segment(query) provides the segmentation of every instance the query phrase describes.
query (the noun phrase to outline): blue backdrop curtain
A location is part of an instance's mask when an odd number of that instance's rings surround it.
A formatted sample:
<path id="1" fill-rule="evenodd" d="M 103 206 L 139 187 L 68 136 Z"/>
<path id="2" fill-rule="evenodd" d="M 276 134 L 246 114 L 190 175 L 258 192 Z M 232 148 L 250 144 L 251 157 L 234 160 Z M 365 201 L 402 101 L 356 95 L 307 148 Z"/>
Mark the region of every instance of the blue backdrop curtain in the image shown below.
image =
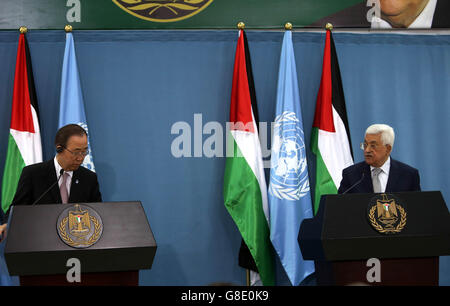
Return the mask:
<path id="1" fill-rule="evenodd" d="M 194 136 L 205 142 L 211 135 L 207 130 L 201 135 L 201 127 L 211 122 L 221 123 L 224 131 L 228 115 L 237 31 L 74 31 L 74 37 L 91 143 L 104 201 L 141 200 L 159 246 L 151 270 L 140 271 L 140 285 L 207 285 L 214 282 L 245 284 L 245 271 L 236 264 L 241 240 L 239 233 L 223 204 L 222 187 L 225 162 L 223 157 L 205 157 L 175 158 L 171 152 L 172 142 L 180 135 L 171 133 L 172 124 L 185 121 L 191 128 L 191 155 L 194 156 Z M 444 160 L 450 153 L 447 133 L 450 129 L 450 35 L 355 34 L 335 32 L 334 37 L 340 65 L 355 159 L 359 161 L 364 158 L 357 146 L 363 138 L 365 129 L 372 123 L 387 123 L 395 128 L 396 138 L 392 156 L 420 169 L 422 190 L 441 190 L 448 206 L 450 199 L 450 176 Z M 41 131 L 45 160 L 54 157 L 53 141 L 58 122 L 60 82 L 65 39 L 64 31 L 31 31 L 27 35 L 29 42 L 41 120 Z M 270 31 L 247 31 L 261 122 L 272 122 L 274 116 L 278 67 L 283 33 Z M 301 97 L 305 137 L 308 146 L 322 66 L 324 33 L 294 32 L 293 37 Z M 18 31 L 2 31 L 0 35 L 0 177 L 2 177 L 8 138 Z M 450 261 L 448 257 L 440 257 L 440 285 L 450 285 Z M 277 274 L 278 284 L 289 284 L 279 264 Z M 308 151 L 311 182 L 314 182 L 314 163 Z M 270 135 L 270 123 L 266 132 Z"/>

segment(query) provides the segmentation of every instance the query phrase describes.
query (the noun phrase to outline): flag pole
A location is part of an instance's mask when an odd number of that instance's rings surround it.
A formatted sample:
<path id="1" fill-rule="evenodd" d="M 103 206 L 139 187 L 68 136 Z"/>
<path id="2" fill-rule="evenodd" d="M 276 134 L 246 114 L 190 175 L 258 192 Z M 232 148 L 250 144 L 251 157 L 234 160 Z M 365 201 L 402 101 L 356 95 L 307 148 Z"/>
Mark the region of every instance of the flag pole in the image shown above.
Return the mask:
<path id="1" fill-rule="evenodd" d="M 327 23 L 325 27 L 326 29 L 327 30 L 331 30 L 329 31 L 333 30 L 333 25 L 331 23 Z"/>
<path id="2" fill-rule="evenodd" d="M 72 32 L 73 29 L 71 25 L 66 25 L 64 29 L 66 33 L 68 33 Z"/>
<path id="3" fill-rule="evenodd" d="M 250 270 L 248 269 L 246 269 L 246 284 L 249 288 L 250 284 Z M 238 22 L 237 26 L 238 30 L 244 30 L 245 28 L 245 23 L 241 21 L 239 22 Z"/>
<path id="4" fill-rule="evenodd" d="M 26 34 L 28 30 L 27 27 L 23 26 L 22 25 L 19 29 L 20 33 L 22 34 Z"/>

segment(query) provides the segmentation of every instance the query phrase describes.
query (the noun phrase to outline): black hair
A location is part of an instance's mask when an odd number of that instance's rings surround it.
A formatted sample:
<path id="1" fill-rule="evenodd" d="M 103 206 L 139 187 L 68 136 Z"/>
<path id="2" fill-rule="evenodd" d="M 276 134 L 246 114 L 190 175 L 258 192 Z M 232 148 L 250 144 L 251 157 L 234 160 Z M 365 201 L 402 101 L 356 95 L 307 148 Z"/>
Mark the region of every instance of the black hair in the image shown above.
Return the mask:
<path id="1" fill-rule="evenodd" d="M 68 125 L 61 127 L 57 132 L 55 138 L 55 146 L 56 148 L 61 147 L 65 148 L 68 140 L 71 136 L 81 136 L 81 137 L 85 135 L 87 136 L 87 132 L 80 126 L 76 124 L 68 124 Z"/>

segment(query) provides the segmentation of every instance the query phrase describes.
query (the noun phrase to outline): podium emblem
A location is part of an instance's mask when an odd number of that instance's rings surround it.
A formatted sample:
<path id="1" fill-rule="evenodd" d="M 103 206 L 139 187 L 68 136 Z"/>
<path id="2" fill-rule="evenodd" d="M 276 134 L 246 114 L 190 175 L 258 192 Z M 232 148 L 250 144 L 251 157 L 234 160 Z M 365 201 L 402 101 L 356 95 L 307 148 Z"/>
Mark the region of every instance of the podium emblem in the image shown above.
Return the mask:
<path id="1" fill-rule="evenodd" d="M 59 236 L 63 242 L 72 247 L 77 248 L 86 248 L 91 246 L 97 242 L 100 238 L 103 230 L 103 224 L 100 215 L 95 210 L 90 207 L 85 205 L 75 204 L 63 211 L 58 218 L 57 229 Z"/>
<path id="2" fill-rule="evenodd" d="M 112 0 L 116 5 L 126 12 L 141 19 L 156 22 L 173 22 L 189 18 L 198 13 L 210 5 L 213 0 Z"/>
<path id="3" fill-rule="evenodd" d="M 406 211 L 402 205 L 400 205 L 400 201 L 391 194 L 380 194 L 371 199 L 369 203 L 368 215 L 369 221 L 371 225 L 374 229 L 380 233 L 385 234 L 396 234 L 401 232 L 404 228 L 406 224 L 407 219 L 407 215 Z"/>

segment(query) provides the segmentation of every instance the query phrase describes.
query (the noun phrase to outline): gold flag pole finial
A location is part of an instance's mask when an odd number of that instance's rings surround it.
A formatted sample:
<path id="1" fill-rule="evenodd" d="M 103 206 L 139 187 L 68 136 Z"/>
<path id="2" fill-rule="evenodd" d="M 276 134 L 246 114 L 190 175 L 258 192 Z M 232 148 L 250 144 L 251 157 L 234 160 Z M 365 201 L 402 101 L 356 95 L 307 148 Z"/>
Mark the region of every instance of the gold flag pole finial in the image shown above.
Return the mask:
<path id="1" fill-rule="evenodd" d="M 287 22 L 284 27 L 285 27 L 285 30 L 292 30 L 293 27 L 291 23 L 289 22 Z"/>
<path id="2" fill-rule="evenodd" d="M 325 27 L 326 29 L 327 30 L 331 30 L 329 31 L 333 30 L 333 25 L 331 23 L 327 23 Z"/>
<path id="3" fill-rule="evenodd" d="M 72 32 L 73 29 L 71 25 L 66 25 L 64 29 L 66 33 L 68 33 Z"/>
<path id="4" fill-rule="evenodd" d="M 244 30 L 245 26 L 245 23 L 243 22 L 239 22 L 237 25 L 238 29 L 240 30 Z"/>
<path id="5" fill-rule="evenodd" d="M 27 33 L 28 30 L 27 27 L 23 26 L 22 25 L 19 29 L 20 33 L 23 34 Z"/>

